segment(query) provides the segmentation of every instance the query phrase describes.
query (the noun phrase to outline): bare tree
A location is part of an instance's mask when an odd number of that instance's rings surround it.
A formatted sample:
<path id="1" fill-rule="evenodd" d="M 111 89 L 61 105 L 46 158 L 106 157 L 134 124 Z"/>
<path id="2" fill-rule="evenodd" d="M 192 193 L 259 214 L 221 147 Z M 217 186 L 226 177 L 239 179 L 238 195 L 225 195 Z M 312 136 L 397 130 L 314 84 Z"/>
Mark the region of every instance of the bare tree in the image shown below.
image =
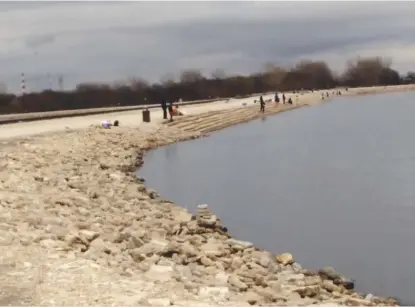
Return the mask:
<path id="1" fill-rule="evenodd" d="M 95 90 L 109 90 L 110 88 L 110 86 L 106 84 L 90 83 L 80 83 L 82 84 L 78 84 L 76 88 L 76 91 L 80 91 L 80 92 L 84 91 Z"/>
<path id="2" fill-rule="evenodd" d="M 180 81 L 183 83 L 193 83 L 201 80 L 204 79 L 203 75 L 200 70 L 196 69 L 190 69 L 182 72 L 180 76 Z"/>
<path id="3" fill-rule="evenodd" d="M 137 91 L 141 91 L 149 87 L 150 87 L 150 85 L 148 81 L 147 81 L 143 78 L 130 78 L 128 81 L 128 85 L 132 90 Z"/>
<path id="4" fill-rule="evenodd" d="M 410 84 L 415 83 L 415 72 L 408 72 L 403 79 L 404 82 L 408 84 Z"/>
<path id="5" fill-rule="evenodd" d="M 352 86 L 371 86 L 380 84 L 381 79 L 385 77 L 385 71 L 390 77 L 391 71 L 390 67 L 392 63 L 390 58 L 373 57 L 365 58 L 361 58 L 359 57 L 353 60 L 349 60 L 347 63 L 346 69 L 342 76 L 342 81 L 346 84 Z"/>
<path id="6" fill-rule="evenodd" d="M 284 76 L 286 73 L 285 69 L 273 63 L 268 62 L 264 64 L 263 69 L 264 73 L 264 80 L 267 86 L 274 89 L 277 89 L 280 85 Z"/>
<path id="7" fill-rule="evenodd" d="M 160 80 L 161 85 L 166 86 L 171 86 L 176 83 L 175 77 L 173 73 L 168 73 L 161 77 Z"/>
<path id="8" fill-rule="evenodd" d="M 0 113 L 4 114 L 20 112 L 43 112 L 57 110 L 90 108 L 120 105 L 130 105 L 159 103 L 161 99 L 174 100 L 181 98 L 187 100 L 206 99 L 210 97 L 245 97 L 253 93 L 273 91 L 321 88 L 326 88 L 340 84 L 352 86 L 388 85 L 404 83 L 415 83 L 415 73 L 408 73 L 405 77 L 401 77 L 398 72 L 392 69 L 392 62 L 390 58 L 374 57 L 370 58 L 356 58 L 348 62 L 344 73 L 339 76 L 335 75 L 324 61 L 303 60 L 289 69 L 280 66 L 273 63 L 266 63 L 260 72 L 244 75 L 226 76 L 222 69 L 218 69 L 212 72 L 212 78 L 205 78 L 200 70 L 194 69 L 183 71 L 176 80 L 171 73 L 161 78 L 161 82 L 152 84 L 141 78 L 131 78 L 110 86 L 106 84 L 90 83 L 79 84 L 76 90 L 70 91 L 45 91 L 38 93 L 28 93 L 18 98 L 13 94 L 0 94 Z"/>
<path id="9" fill-rule="evenodd" d="M 224 70 L 219 68 L 217 69 L 216 69 L 212 72 L 211 76 L 212 78 L 217 80 L 221 80 L 226 78 L 226 74 Z"/>
<path id="10" fill-rule="evenodd" d="M 295 65 L 294 70 L 303 74 L 308 77 L 307 85 L 305 83 L 305 88 L 313 89 L 317 89 L 328 88 L 335 86 L 335 81 L 333 73 L 326 63 L 322 61 L 303 60 L 299 62 L 299 63 Z"/>

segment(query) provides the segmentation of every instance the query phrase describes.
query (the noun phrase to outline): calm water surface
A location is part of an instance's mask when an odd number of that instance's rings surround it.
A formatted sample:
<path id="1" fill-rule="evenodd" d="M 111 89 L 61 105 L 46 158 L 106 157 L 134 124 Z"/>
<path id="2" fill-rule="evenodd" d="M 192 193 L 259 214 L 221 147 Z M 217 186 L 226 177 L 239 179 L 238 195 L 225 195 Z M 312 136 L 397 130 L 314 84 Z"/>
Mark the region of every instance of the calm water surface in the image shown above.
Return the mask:
<path id="1" fill-rule="evenodd" d="M 357 288 L 362 291 L 399 297 L 406 304 L 415 304 L 415 166 L 415 93 L 399 93 L 360 97 L 345 97 L 321 106 L 299 109 L 223 130 L 203 139 L 181 143 L 158 149 L 149 153 L 139 174 L 147 179 L 147 184 L 158 191 L 162 197 L 172 200 L 194 212 L 197 203 L 207 203 L 236 237 L 254 242 L 257 246 L 275 252 L 291 252 L 302 265 L 309 268 L 319 268 L 329 265 L 356 281 Z"/>

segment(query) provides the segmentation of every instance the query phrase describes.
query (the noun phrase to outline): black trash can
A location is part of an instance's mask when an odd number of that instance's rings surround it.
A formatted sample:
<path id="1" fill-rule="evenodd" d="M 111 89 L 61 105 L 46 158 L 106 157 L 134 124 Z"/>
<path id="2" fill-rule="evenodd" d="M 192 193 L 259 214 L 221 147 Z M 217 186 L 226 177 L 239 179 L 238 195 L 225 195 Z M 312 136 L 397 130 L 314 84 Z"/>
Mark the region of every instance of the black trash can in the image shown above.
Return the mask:
<path id="1" fill-rule="evenodd" d="M 150 111 L 147 109 L 146 109 L 142 111 L 142 118 L 143 122 L 150 122 Z"/>

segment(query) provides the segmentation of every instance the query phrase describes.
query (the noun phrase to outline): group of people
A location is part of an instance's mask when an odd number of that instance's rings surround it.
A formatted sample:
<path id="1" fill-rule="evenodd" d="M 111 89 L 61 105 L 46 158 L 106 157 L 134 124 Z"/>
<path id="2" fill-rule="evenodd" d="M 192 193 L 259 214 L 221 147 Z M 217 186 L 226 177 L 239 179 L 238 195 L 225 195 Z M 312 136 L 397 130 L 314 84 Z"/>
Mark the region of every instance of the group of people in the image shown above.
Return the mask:
<path id="1" fill-rule="evenodd" d="M 266 104 L 264 100 L 262 95 L 261 95 L 259 100 L 260 104 L 260 112 L 264 113 L 265 111 L 265 104 Z M 283 92 L 282 97 L 283 104 L 287 104 L 285 103 L 292 105 L 293 103 L 291 98 L 288 98 L 288 100 L 286 100 L 286 97 L 284 93 Z M 275 93 L 274 101 L 275 103 L 279 103 L 280 102 L 280 98 L 279 97 L 278 92 Z"/>
<path id="2" fill-rule="evenodd" d="M 173 121 L 173 117 L 179 115 L 183 115 L 183 113 L 182 112 L 178 110 L 178 106 L 173 104 L 170 100 L 169 104 L 166 100 L 163 99 L 161 103 L 161 107 L 163 111 L 163 119 L 167 119 L 169 113 L 170 121 Z M 265 104 L 266 104 L 262 95 L 261 95 L 259 100 L 260 104 L 260 112 L 264 113 L 265 111 Z M 284 92 L 282 95 L 282 103 L 285 104 L 293 104 L 291 97 L 290 99 L 289 97 L 287 101 Z M 280 102 L 280 98 L 279 97 L 278 92 L 275 93 L 275 97 L 274 99 L 275 103 L 279 103 Z"/>
<path id="3" fill-rule="evenodd" d="M 321 99 L 324 100 L 326 96 L 327 99 L 329 96 L 329 92 L 323 93 L 325 92 L 321 93 Z M 332 94 L 335 95 L 342 95 L 341 91 L 339 90 L 335 91 L 333 91 Z M 347 87 L 346 90 L 347 92 Z"/>
<path id="4" fill-rule="evenodd" d="M 288 100 L 286 100 L 286 97 L 284 93 L 282 95 L 282 103 L 284 104 L 288 103 L 286 104 L 291 104 L 293 103 L 291 97 L 288 98 Z M 277 91 L 275 94 L 275 100 L 274 98 L 275 103 L 279 103 L 280 101 L 279 96 Z"/>
<path id="5" fill-rule="evenodd" d="M 173 116 L 182 115 L 183 115 L 183 113 L 177 109 L 180 108 L 176 105 L 172 105 L 174 104 L 171 102 L 167 103 L 167 101 L 166 100 L 162 100 L 161 107 L 163 111 L 163 119 L 167 119 L 167 112 L 168 112 L 170 119 L 170 121 L 173 121 Z"/>

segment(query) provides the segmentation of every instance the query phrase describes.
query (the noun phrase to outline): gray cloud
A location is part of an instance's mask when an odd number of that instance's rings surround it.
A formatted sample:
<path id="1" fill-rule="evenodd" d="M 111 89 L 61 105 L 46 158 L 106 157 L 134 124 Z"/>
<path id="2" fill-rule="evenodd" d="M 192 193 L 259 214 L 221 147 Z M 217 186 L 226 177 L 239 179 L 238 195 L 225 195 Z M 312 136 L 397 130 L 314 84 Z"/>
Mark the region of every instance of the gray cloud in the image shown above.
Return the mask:
<path id="1" fill-rule="evenodd" d="M 108 82 L 135 76 L 141 76 L 153 81 L 168 73 L 177 72 L 186 68 L 200 68 L 207 74 L 217 68 L 222 68 L 231 73 L 249 73 L 259 69 L 266 62 L 271 61 L 283 65 L 289 65 L 300 59 L 310 58 L 323 59 L 337 69 L 341 69 L 347 59 L 359 55 L 375 55 L 393 57 L 395 68 L 404 71 L 410 69 L 415 57 L 410 51 L 415 47 L 415 40 L 411 34 L 415 32 L 415 4 L 411 2 L 190 2 L 142 2 L 122 3 L 108 2 L 70 3 L 60 2 L 55 4 L 41 3 L 1 3 L 0 8 L 0 27 L 4 18 L 15 21 L 12 36 L 0 30 L 0 41 L 9 41 L 0 51 L 0 63 L 3 73 L 0 80 L 8 84 L 9 89 L 18 89 L 17 78 L 23 71 L 40 79 L 48 73 L 66 75 L 66 86 L 73 87 L 77 82 L 90 81 Z"/>
<path id="2" fill-rule="evenodd" d="M 55 35 L 39 35 L 41 36 L 36 36 L 28 37 L 25 41 L 27 47 L 31 48 L 35 48 L 55 42 L 56 38 Z"/>
<path id="3" fill-rule="evenodd" d="M 1 2 L 0 3 L 0 12 L 7 12 L 25 9 L 35 9 L 49 6 L 57 4 L 56 2 L 41 2 L 23 1 L 19 2 L 13 1 L 3 1 Z"/>

